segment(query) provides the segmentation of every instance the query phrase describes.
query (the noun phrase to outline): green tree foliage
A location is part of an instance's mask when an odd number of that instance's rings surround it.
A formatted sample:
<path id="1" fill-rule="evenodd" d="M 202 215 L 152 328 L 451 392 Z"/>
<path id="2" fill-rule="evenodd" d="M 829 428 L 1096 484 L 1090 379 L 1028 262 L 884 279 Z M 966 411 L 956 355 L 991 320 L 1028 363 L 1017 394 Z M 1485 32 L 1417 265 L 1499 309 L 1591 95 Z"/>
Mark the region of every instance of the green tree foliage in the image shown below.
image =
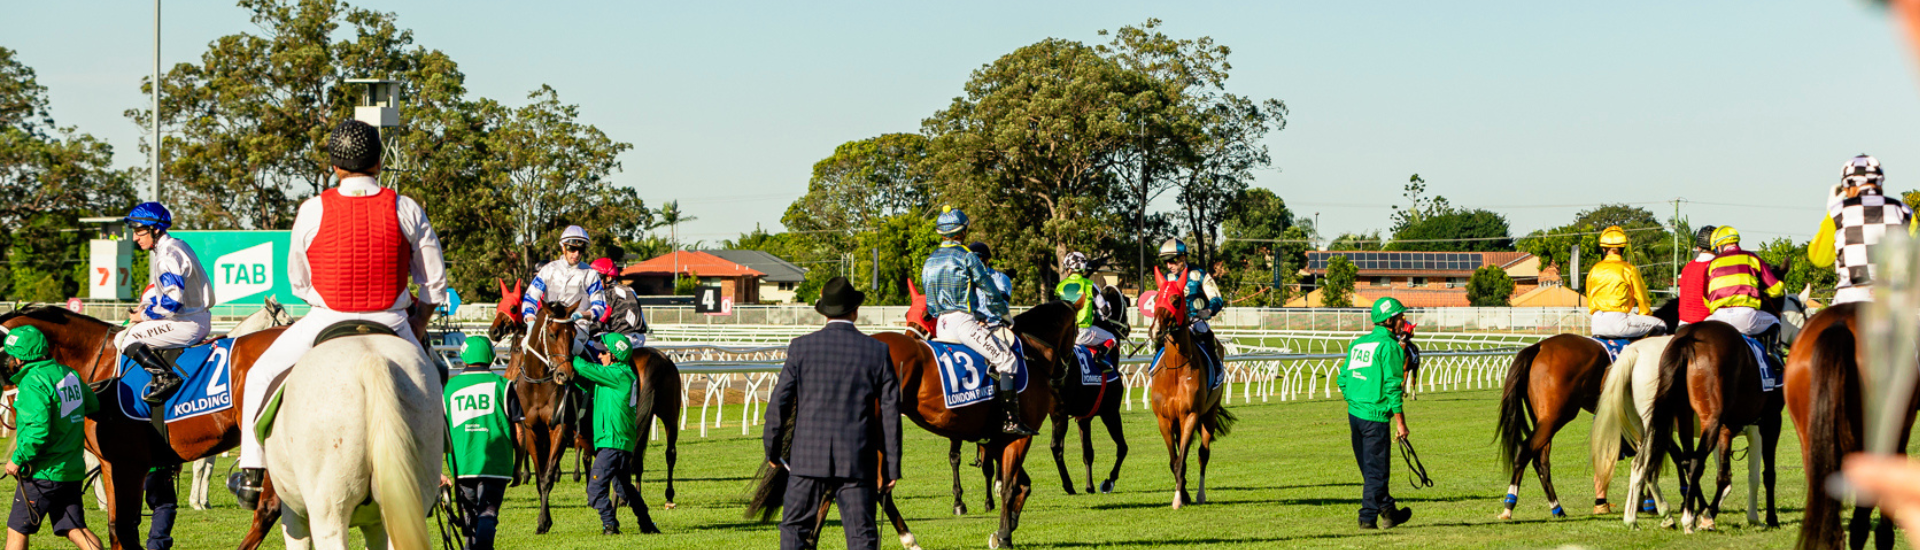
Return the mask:
<path id="1" fill-rule="evenodd" d="M 1776 274 L 1781 280 L 1787 293 L 1797 293 L 1811 285 L 1813 295 L 1822 298 L 1830 298 L 1837 283 L 1837 273 L 1832 267 L 1822 268 L 1814 266 L 1808 258 L 1807 249 L 1809 242 L 1795 242 L 1789 238 L 1781 237 L 1770 240 L 1753 251 L 1776 268 L 1785 267 L 1784 272 L 1776 270 Z"/>
<path id="2" fill-rule="evenodd" d="M 1424 221 L 1428 218 L 1449 213 L 1455 210 L 1444 196 L 1426 196 L 1427 189 L 1425 180 L 1416 173 L 1410 176 L 1408 184 L 1403 187 L 1403 196 L 1409 200 L 1411 205 L 1405 208 L 1398 205 L 1393 205 L 1394 212 L 1391 217 L 1393 221 L 1389 234 L 1397 234 Z"/>
<path id="3" fill-rule="evenodd" d="M 902 214 L 926 215 L 929 211 L 932 186 L 925 162 L 928 154 L 929 139 L 919 134 L 895 133 L 843 143 L 830 156 L 814 164 L 806 195 L 791 203 L 781 221 L 791 231 L 823 232 L 838 230 L 852 231 L 872 227 L 878 220 Z"/>
<path id="4" fill-rule="evenodd" d="M 47 89 L 38 83 L 35 71 L 18 60 L 15 51 L 0 46 L 0 197 L 0 225 L 10 229 L 0 233 L 0 251 L 5 251 L 6 264 L 0 271 L 0 293 L 17 300 L 54 301 L 79 294 L 85 276 L 82 233 L 65 231 L 78 227 L 77 217 L 122 212 L 133 204 L 132 170 L 122 171 L 112 169 L 112 149 L 107 143 L 72 127 L 59 127 L 50 116 Z"/>
<path id="5" fill-rule="evenodd" d="M 1910 190 L 1901 194 L 1901 201 L 1911 209 L 1920 209 L 1920 190 Z"/>
<path id="6" fill-rule="evenodd" d="M 1363 233 L 1344 233 L 1336 237 L 1329 245 L 1327 250 L 1336 251 L 1376 251 L 1383 250 L 1382 239 L 1378 231 Z"/>
<path id="7" fill-rule="evenodd" d="M 1329 259 L 1325 277 L 1321 287 L 1323 307 L 1353 307 L 1352 298 L 1357 277 L 1357 268 L 1345 255 L 1336 255 Z"/>
<path id="8" fill-rule="evenodd" d="M 620 166 L 617 156 L 633 147 L 628 143 L 614 141 L 596 127 L 578 122 L 578 106 L 561 102 L 555 89 L 544 86 L 528 95 L 532 102 L 518 109 L 499 113 L 499 125 L 487 135 L 487 144 L 492 153 L 487 163 L 489 173 L 497 174 L 503 197 L 516 214 L 511 217 L 514 244 L 522 250 L 520 272 L 529 272 L 558 251 L 558 238 L 568 224 L 588 228 L 597 248 L 642 240 L 645 232 L 653 228 L 654 215 L 632 188 L 613 185 L 609 178 Z M 593 250 L 605 254 L 605 247 Z"/>
<path id="9" fill-rule="evenodd" d="M 1225 238 L 1217 257 L 1215 276 L 1229 302 L 1239 303 L 1256 295 L 1261 296 L 1256 304 L 1277 307 L 1286 301 L 1287 286 L 1295 276 L 1293 272 L 1305 265 L 1305 252 L 1311 248 L 1309 228 L 1298 226 L 1284 200 L 1270 190 L 1261 187 L 1245 190 L 1233 203 L 1234 207 L 1220 227 Z M 1274 273 L 1280 274 L 1280 284 L 1275 286 Z"/>
<path id="10" fill-rule="evenodd" d="M 1508 222 L 1504 216 L 1484 209 L 1455 209 L 1440 214 L 1425 216 L 1396 232 L 1393 241 L 1387 245 L 1386 250 L 1403 251 L 1439 251 L 1446 252 L 1505 251 L 1513 249 L 1513 241 L 1510 236 Z"/>
<path id="11" fill-rule="evenodd" d="M 681 296 L 692 296 L 696 294 L 700 284 L 698 274 L 690 270 L 685 275 L 677 278 L 674 283 L 673 294 Z"/>
<path id="12" fill-rule="evenodd" d="M 940 238 L 935 230 L 933 220 L 915 213 L 902 213 L 873 221 L 877 224 L 872 230 L 859 233 L 852 272 L 849 276 L 867 295 L 867 303 L 875 305 L 906 305 L 908 301 L 907 283 L 910 279 L 917 288 L 921 285 L 920 278 L 923 261 L 940 245 Z M 874 262 L 876 248 L 879 262 L 878 286 L 872 286 Z"/>
<path id="13" fill-rule="evenodd" d="M 1475 307 L 1510 307 L 1509 301 L 1515 286 L 1513 281 L 1500 266 L 1487 265 L 1475 270 L 1468 284 L 1467 291 L 1470 304 Z"/>
<path id="14" fill-rule="evenodd" d="M 1580 245 L 1582 270 L 1601 260 L 1597 234 L 1608 226 L 1619 225 L 1628 232 L 1631 252 L 1628 260 L 1641 269 L 1641 274 L 1651 289 L 1665 289 L 1671 286 L 1674 271 L 1673 256 L 1673 233 L 1665 229 L 1670 225 L 1683 235 L 1680 241 L 1684 249 L 1692 239 L 1689 228 L 1685 220 L 1673 220 L 1671 224 L 1664 224 L 1648 209 L 1625 205 L 1605 205 L 1579 213 L 1571 224 L 1544 230 L 1535 230 L 1515 243 L 1517 249 L 1541 258 L 1543 265 L 1556 265 L 1565 272 L 1570 267 L 1571 246 Z"/>

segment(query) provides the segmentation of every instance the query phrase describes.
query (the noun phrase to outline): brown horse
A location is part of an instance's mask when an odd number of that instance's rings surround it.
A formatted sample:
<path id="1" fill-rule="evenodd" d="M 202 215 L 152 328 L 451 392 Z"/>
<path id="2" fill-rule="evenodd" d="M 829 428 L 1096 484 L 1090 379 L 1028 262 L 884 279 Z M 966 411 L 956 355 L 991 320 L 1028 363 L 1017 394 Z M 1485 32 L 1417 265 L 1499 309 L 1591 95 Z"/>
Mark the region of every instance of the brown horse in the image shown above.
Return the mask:
<path id="1" fill-rule="evenodd" d="M 573 440 L 573 425 L 567 421 L 571 408 L 576 406 L 565 386 L 571 369 L 572 347 L 576 326 L 567 320 L 574 309 L 572 305 L 548 303 L 537 309 L 532 323 L 521 328 L 522 335 L 515 339 L 512 326 L 519 325 L 518 321 L 503 313 L 496 314 L 489 336 L 507 335 L 515 341 L 505 376 L 511 381 L 524 415 L 517 428 L 521 446 L 530 455 L 534 480 L 540 503 L 535 534 L 545 534 L 552 526 L 549 504 L 549 495 L 560 474 L 564 452 Z"/>
<path id="2" fill-rule="evenodd" d="M 163 441 L 148 421 L 131 419 L 118 412 L 116 391 L 102 395 L 102 410 L 87 420 L 86 448 L 100 458 L 101 480 L 106 489 L 110 544 L 113 549 L 139 548 L 144 538 L 141 528 L 144 478 L 152 467 L 174 465 L 227 451 L 239 445 L 240 402 L 223 411 L 188 418 L 168 424 L 168 440 Z M 52 359 L 72 369 L 91 385 L 115 380 L 120 357 L 110 338 L 121 329 L 97 319 L 55 307 L 31 307 L 0 314 L 0 327 L 10 330 L 22 326 L 36 326 L 49 338 Z M 236 338 L 229 363 L 232 396 L 244 395 L 247 371 L 283 329 L 271 328 Z M 256 549 L 279 516 L 279 506 L 271 499 L 270 485 L 255 511 L 252 524 L 240 548 L 244 550 Z"/>
<path id="3" fill-rule="evenodd" d="M 998 497 L 1001 505 L 1000 528 L 988 538 L 990 548 L 1012 546 L 1012 532 L 1017 528 L 1021 512 L 1031 492 L 1031 480 L 1022 466 L 1031 445 L 1031 437 L 1015 437 L 1000 432 L 1001 412 L 992 406 L 971 406 L 947 409 L 939 380 L 942 375 L 931 348 L 916 334 L 887 332 L 873 336 L 887 344 L 902 385 L 900 412 L 925 430 L 952 441 L 949 460 L 954 472 L 954 508 L 957 514 L 965 513 L 959 479 L 960 441 L 984 441 L 988 464 L 997 466 L 994 478 L 1009 480 Z M 1068 369 L 1062 368 L 1062 354 L 1068 354 L 1077 330 L 1072 304 L 1057 301 L 1038 305 L 1014 317 L 1014 330 L 1023 342 L 1030 382 L 1020 395 L 1021 415 L 1027 426 L 1039 425 L 1054 409 L 1055 389 Z"/>
<path id="4" fill-rule="evenodd" d="M 1824 487 L 1828 477 L 1839 471 L 1842 457 L 1864 450 L 1862 367 L 1866 362 L 1862 348 L 1857 346 L 1856 337 L 1862 304 L 1844 304 L 1824 309 L 1808 321 L 1787 358 L 1784 376 L 1784 397 L 1800 440 L 1809 488 Z M 1818 490 L 1809 490 L 1797 547 L 1804 549 L 1839 548 L 1844 541 L 1854 550 L 1864 549 L 1870 530 L 1876 535 L 1876 547 L 1884 550 L 1894 547 L 1894 523 L 1883 515 L 1876 530 L 1872 523 L 1872 507 L 1856 506 L 1844 532 L 1840 525 L 1840 503 Z M 1916 405 L 1910 402 L 1897 448 L 1904 449 L 1910 436 Z"/>
<path id="5" fill-rule="evenodd" d="M 1764 484 L 1768 500 L 1767 525 L 1773 528 L 1779 526 L 1775 506 L 1775 456 L 1784 402 L 1781 392 L 1762 392 L 1757 361 L 1742 335 L 1730 325 L 1715 320 L 1682 326 L 1660 359 L 1660 379 L 1651 417 L 1642 448 L 1647 450 L 1646 462 L 1655 469 L 1674 443 L 1671 431 L 1691 414 L 1699 420 L 1701 438 L 1697 449 L 1691 437 L 1681 437 L 1675 461 L 1682 464 L 1681 483 L 1692 490 L 1683 490 L 1681 522 L 1685 531 L 1693 532 L 1696 513 L 1699 518 L 1698 528 L 1712 531 L 1719 506 L 1731 484 L 1730 441 L 1747 426 L 1756 426 L 1760 429 Z M 1717 482 L 1710 503 L 1699 484 L 1707 458 L 1718 458 Z M 1638 494 L 1640 487 L 1629 487 L 1629 494 Z"/>
<path id="6" fill-rule="evenodd" d="M 1163 303 L 1156 307 L 1155 327 L 1160 327 L 1154 339 L 1161 351 L 1151 369 L 1150 387 L 1154 412 L 1169 454 L 1169 465 L 1176 485 L 1171 507 L 1177 510 L 1188 502 L 1205 503 L 1205 480 L 1212 442 L 1218 437 L 1227 435 L 1236 419 L 1221 403 L 1227 386 L 1212 388 L 1208 382 L 1208 367 L 1197 358 L 1203 353 L 1193 341 L 1190 329 L 1176 319 L 1176 314 Z M 1198 498 L 1190 498 L 1187 489 L 1186 461 L 1197 434 L 1200 446 L 1198 457 L 1199 469 Z"/>
<path id="7" fill-rule="evenodd" d="M 1520 484 L 1528 465 L 1533 465 L 1554 517 L 1565 517 L 1552 480 L 1550 456 L 1553 436 L 1584 411 L 1593 412 L 1609 362 L 1608 353 L 1599 342 L 1585 336 L 1560 334 L 1528 346 L 1515 355 L 1503 385 L 1497 432 L 1502 461 L 1510 480 L 1500 519 L 1510 519 L 1517 503 Z M 1607 505 L 1602 492 L 1596 498 L 1596 514 Z M 1603 487 L 1599 479 L 1595 487 Z"/>

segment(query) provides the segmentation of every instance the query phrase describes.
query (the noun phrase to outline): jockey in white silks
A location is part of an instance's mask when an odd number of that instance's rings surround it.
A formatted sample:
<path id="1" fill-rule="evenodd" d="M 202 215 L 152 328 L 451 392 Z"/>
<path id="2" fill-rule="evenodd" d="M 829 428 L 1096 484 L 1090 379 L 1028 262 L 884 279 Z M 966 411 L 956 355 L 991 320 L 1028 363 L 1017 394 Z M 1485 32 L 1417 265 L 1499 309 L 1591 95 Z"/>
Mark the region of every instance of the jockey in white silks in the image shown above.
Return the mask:
<path id="1" fill-rule="evenodd" d="M 318 332 L 343 321 L 368 321 L 387 326 L 418 349 L 420 345 L 409 324 L 408 309 L 414 304 L 408 288 L 409 277 L 420 286 L 420 300 L 431 306 L 447 300 L 446 268 L 440 243 L 420 204 L 378 184 L 381 152 L 378 130 L 362 121 L 348 120 L 335 127 L 328 142 L 329 155 L 340 185 L 302 203 L 293 226 L 287 267 L 293 293 L 311 306 L 309 313 L 288 327 L 260 357 L 248 372 L 242 404 L 240 477 L 236 493 L 244 507 L 252 510 L 258 498 L 265 465 L 262 447 L 253 425 L 269 393 L 269 385 L 294 365 L 311 348 Z"/>
<path id="2" fill-rule="evenodd" d="M 212 289 L 206 274 L 193 250 L 185 243 L 169 234 L 172 221 L 170 213 L 160 202 L 146 202 L 135 206 L 122 221 L 131 228 L 134 242 L 142 249 L 149 251 L 149 283 L 132 315 L 133 325 L 115 336 L 113 344 L 125 356 L 132 359 L 154 377 L 143 399 L 154 404 L 163 403 L 184 381 L 155 350 L 190 346 L 198 343 L 209 334 L 211 326 Z"/>
<path id="3" fill-rule="evenodd" d="M 587 232 L 578 225 L 565 228 L 560 241 L 563 256 L 540 267 L 524 295 L 521 304 L 522 317 L 526 323 L 533 324 L 540 306 L 545 303 L 572 304 L 575 309 L 569 319 L 576 327 L 572 349 L 573 355 L 581 355 L 593 333 L 594 323 L 603 318 L 609 310 L 600 277 L 584 258 L 589 239 Z M 527 334 L 538 332 L 530 329 Z"/>

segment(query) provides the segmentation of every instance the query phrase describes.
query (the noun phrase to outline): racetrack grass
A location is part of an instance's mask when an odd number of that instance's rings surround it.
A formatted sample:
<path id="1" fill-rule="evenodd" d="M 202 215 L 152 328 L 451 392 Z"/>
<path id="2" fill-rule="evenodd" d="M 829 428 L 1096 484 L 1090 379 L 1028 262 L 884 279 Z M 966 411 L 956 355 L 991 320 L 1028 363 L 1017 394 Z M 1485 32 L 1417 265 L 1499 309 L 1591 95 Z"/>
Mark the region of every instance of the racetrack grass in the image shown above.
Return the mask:
<path id="1" fill-rule="evenodd" d="M 1393 494 L 1416 513 L 1410 524 L 1383 532 L 1362 532 L 1355 527 L 1359 478 L 1352 460 L 1343 403 L 1337 400 L 1232 405 L 1240 424 L 1215 446 L 1207 504 L 1170 511 L 1171 486 L 1165 451 L 1151 415 L 1138 407 L 1124 414 L 1132 451 L 1115 494 L 1066 496 L 1043 443 L 1027 464 L 1036 488 L 1014 542 L 1027 548 L 1541 548 L 1574 545 L 1602 548 L 1781 548 L 1790 546 L 1798 527 L 1805 487 L 1796 438 L 1788 427 L 1779 452 L 1780 530 L 1748 525 L 1745 520 L 1745 464 L 1736 463 L 1733 490 L 1716 532 L 1688 535 L 1657 527 L 1658 520 L 1642 516 L 1642 530 L 1629 531 L 1615 515 L 1591 516 L 1591 484 L 1585 445 L 1591 416 L 1583 415 L 1558 436 L 1553 470 L 1568 519 L 1551 519 L 1534 475 L 1527 475 L 1515 521 L 1496 520 L 1505 486 L 1492 441 L 1497 395 L 1494 391 L 1428 393 L 1408 405 L 1414 440 L 1437 486 L 1425 490 L 1409 489 L 1404 465 L 1394 456 Z M 566 476 L 553 494 L 555 525 L 549 535 L 533 535 L 534 493 L 528 486 L 509 489 L 498 547 L 504 549 L 698 548 L 773 548 L 778 544 L 776 528 L 740 519 L 742 495 L 760 458 L 760 439 L 722 428 L 712 438 L 686 437 L 681 439 L 678 510 L 660 510 L 664 479 L 659 441 L 648 450 L 644 492 L 665 535 L 602 537 L 596 514 L 585 506 L 583 485 Z M 908 424 L 904 468 L 898 502 L 925 548 L 982 548 L 998 517 L 980 513 L 985 492 L 977 469 L 962 467 L 970 515 L 952 516 L 945 443 Z M 176 549 L 232 549 L 245 527 L 245 515 L 224 490 L 215 486 L 214 511 L 180 510 Z M 1111 446 L 1102 430 L 1095 434 L 1099 455 L 1094 470 L 1103 472 L 1111 463 Z M 844 548 L 836 519 L 822 537 L 822 548 Z M 882 548 L 900 548 L 890 527 L 881 524 Z M 1625 467 L 1616 474 L 1614 500 L 1624 502 Z M 1067 457 L 1079 477 L 1078 443 L 1069 443 Z M 88 518 L 96 531 L 104 531 L 104 516 L 90 509 Z M 40 547 L 66 547 L 44 534 L 34 539 Z M 621 512 L 622 528 L 635 533 L 630 513 Z M 283 547 L 277 528 L 265 548 Z"/>

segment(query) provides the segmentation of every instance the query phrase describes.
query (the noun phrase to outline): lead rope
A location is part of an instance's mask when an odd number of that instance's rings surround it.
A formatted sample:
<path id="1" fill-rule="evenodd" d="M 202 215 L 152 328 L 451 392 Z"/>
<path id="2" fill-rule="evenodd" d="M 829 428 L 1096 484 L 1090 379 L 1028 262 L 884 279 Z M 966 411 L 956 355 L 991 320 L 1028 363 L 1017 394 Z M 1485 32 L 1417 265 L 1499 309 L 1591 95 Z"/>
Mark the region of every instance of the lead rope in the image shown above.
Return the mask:
<path id="1" fill-rule="evenodd" d="M 1402 438 L 1397 440 L 1400 453 L 1409 470 L 1414 475 L 1408 479 L 1414 489 L 1428 488 L 1432 487 L 1434 483 L 1417 454 L 1409 439 Z"/>

